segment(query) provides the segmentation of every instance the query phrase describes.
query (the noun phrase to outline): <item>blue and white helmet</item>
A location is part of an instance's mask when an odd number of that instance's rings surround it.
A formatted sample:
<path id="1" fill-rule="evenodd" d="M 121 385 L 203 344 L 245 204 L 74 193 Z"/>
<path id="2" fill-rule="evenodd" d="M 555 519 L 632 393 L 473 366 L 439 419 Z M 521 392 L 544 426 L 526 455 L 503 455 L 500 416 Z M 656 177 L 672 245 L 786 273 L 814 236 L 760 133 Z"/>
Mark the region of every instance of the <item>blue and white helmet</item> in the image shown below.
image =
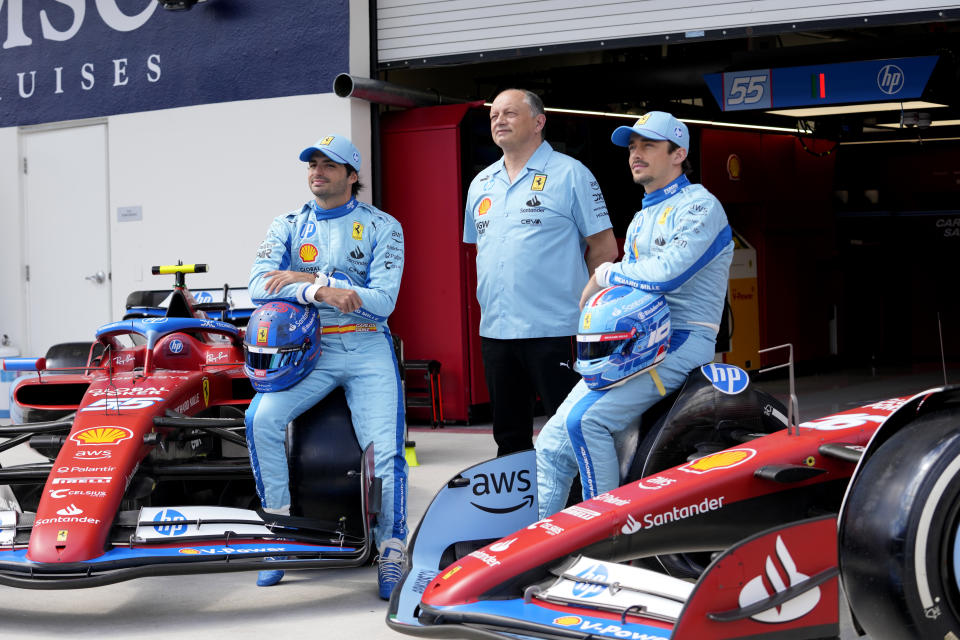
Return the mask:
<path id="1" fill-rule="evenodd" d="M 577 338 L 577 359 L 575 369 L 581 374 L 588 388 L 597 390 L 621 384 L 629 378 L 652 368 L 661 362 L 667 353 L 670 339 L 670 313 L 665 297 L 622 285 L 605 288 L 590 298 L 581 312 Z"/>
<path id="2" fill-rule="evenodd" d="M 245 365 L 243 369 L 257 392 L 273 392 L 289 388 L 307 376 L 313 369 L 321 352 L 320 341 L 321 328 L 316 312 L 313 308 L 286 301 L 272 301 L 257 308 L 251 315 L 244 338 Z"/>

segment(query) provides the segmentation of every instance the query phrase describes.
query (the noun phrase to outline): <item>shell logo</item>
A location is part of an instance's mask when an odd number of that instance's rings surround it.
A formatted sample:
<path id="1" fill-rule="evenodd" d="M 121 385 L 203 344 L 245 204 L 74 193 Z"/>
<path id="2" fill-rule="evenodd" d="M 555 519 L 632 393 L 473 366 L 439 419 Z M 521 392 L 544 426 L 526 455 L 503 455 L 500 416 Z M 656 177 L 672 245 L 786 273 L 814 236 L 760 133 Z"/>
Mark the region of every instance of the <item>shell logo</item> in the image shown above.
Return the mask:
<path id="1" fill-rule="evenodd" d="M 732 181 L 739 181 L 741 178 L 741 160 L 737 154 L 730 154 L 727 159 L 726 163 L 726 167 L 729 179 Z"/>
<path id="2" fill-rule="evenodd" d="M 80 445 L 95 445 L 99 446 L 108 445 L 116 445 L 123 441 L 133 437 L 133 432 L 129 429 L 117 426 L 104 426 L 102 427 L 91 427 L 80 431 L 70 436 L 70 439 Z"/>
<path id="3" fill-rule="evenodd" d="M 192 555 L 196 555 L 201 553 L 198 549 L 190 548 L 179 549 L 179 554 Z"/>
<path id="4" fill-rule="evenodd" d="M 740 448 L 738 449 L 732 449 L 705 456 L 696 460 L 679 467 L 683 471 L 696 474 L 703 474 L 715 470 L 731 468 L 739 465 L 755 456 L 757 452 L 753 449 L 749 448 Z"/>
<path id="5" fill-rule="evenodd" d="M 300 246 L 299 255 L 303 262 L 313 262 L 316 260 L 318 253 L 317 247 L 312 244 L 307 243 Z"/>
<path id="6" fill-rule="evenodd" d="M 578 616 L 569 615 L 567 616 L 562 616 L 554 619 L 553 622 L 554 624 L 562 626 L 573 626 L 578 625 L 582 623 L 583 619 Z"/>
<path id="7" fill-rule="evenodd" d="M 478 206 L 478 214 L 483 215 L 487 213 L 490 209 L 492 205 L 492 201 L 490 197 L 486 197 L 481 200 Z"/>

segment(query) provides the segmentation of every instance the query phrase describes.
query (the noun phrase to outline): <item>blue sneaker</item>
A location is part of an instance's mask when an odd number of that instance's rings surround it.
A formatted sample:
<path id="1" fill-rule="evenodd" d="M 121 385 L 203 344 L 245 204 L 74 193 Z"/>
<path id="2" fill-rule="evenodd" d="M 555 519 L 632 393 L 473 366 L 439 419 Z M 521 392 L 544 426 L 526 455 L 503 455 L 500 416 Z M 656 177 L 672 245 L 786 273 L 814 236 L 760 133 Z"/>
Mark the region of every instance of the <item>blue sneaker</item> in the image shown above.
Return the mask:
<path id="1" fill-rule="evenodd" d="M 257 586 L 264 587 L 276 585 L 281 581 L 284 575 L 284 570 L 265 570 L 258 573 Z M 279 557 L 275 558 L 265 558 L 268 560 L 282 560 L 287 559 L 284 557 Z"/>
<path id="2" fill-rule="evenodd" d="M 379 595 L 381 599 L 388 600 L 401 578 L 406 556 L 404 544 L 398 538 L 390 538 L 382 543 L 378 563 L 378 579 Z"/>

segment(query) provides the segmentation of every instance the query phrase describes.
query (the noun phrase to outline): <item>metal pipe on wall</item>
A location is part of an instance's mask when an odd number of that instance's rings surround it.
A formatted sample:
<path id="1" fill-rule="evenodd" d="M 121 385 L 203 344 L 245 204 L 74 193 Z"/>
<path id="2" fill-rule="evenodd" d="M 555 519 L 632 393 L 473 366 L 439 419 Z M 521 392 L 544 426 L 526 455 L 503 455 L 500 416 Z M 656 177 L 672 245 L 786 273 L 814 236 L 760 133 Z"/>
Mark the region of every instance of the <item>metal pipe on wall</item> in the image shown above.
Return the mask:
<path id="1" fill-rule="evenodd" d="M 414 89 L 378 80 L 353 76 L 342 72 L 334 79 L 333 88 L 335 95 L 344 98 L 350 97 L 366 100 L 372 103 L 409 108 L 413 107 L 460 103 L 466 102 L 466 100 L 446 97 L 439 94 L 439 92 Z"/>

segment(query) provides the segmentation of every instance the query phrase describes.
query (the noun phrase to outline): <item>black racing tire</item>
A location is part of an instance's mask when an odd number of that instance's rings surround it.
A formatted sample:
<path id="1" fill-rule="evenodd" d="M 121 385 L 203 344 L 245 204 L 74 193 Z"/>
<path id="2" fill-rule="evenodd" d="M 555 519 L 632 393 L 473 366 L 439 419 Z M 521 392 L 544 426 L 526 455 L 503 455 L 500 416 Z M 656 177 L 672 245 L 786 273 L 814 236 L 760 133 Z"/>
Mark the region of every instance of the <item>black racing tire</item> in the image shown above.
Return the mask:
<path id="1" fill-rule="evenodd" d="M 72 342 L 55 344 L 48 349 L 45 356 L 46 366 L 50 368 L 83 367 L 87 364 L 93 342 Z M 94 357 L 99 357 L 103 351 L 103 345 L 101 344 L 95 348 Z M 52 371 L 47 374 L 68 373 Z"/>
<path id="2" fill-rule="evenodd" d="M 960 592 L 954 567 L 960 510 L 960 410 L 954 409 L 935 411 L 920 417 L 889 438 L 865 464 L 848 493 L 839 531 L 839 560 L 844 589 L 857 620 L 873 640 L 896 640 L 960 637 Z"/>

